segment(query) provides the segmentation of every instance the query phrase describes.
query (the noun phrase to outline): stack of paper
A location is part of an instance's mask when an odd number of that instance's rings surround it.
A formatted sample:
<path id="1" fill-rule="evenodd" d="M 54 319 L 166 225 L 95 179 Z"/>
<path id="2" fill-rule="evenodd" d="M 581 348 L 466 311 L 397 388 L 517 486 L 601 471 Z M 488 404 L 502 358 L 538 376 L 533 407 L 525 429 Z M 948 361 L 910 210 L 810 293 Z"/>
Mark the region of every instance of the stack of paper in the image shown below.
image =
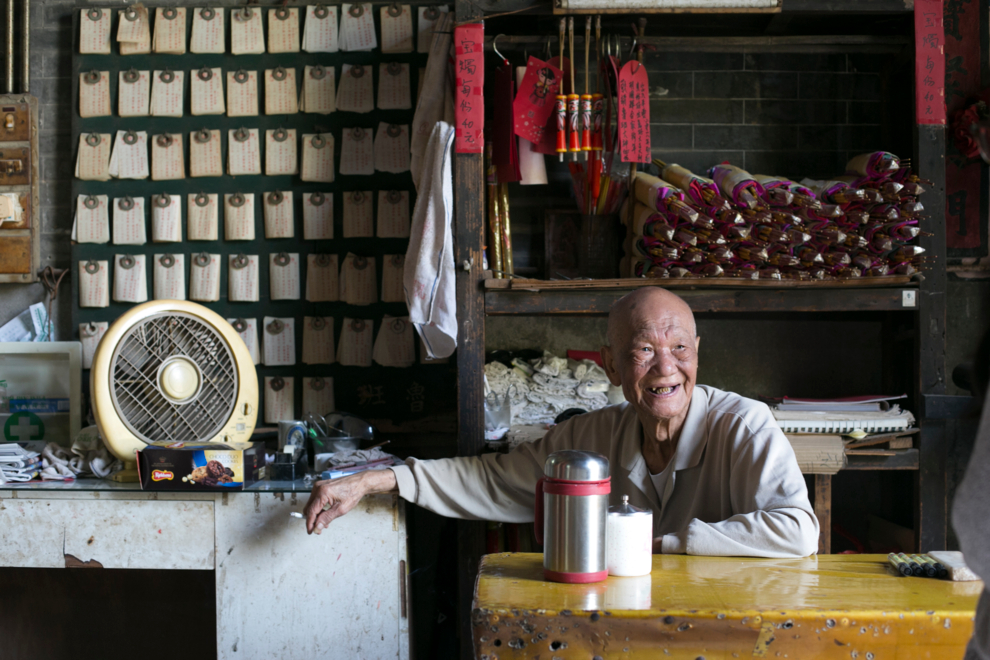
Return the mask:
<path id="1" fill-rule="evenodd" d="M 28 450 L 15 443 L 8 444 L 0 444 L 0 484 L 7 482 L 25 482 L 37 477 L 42 466 L 39 452 Z"/>
<path id="2" fill-rule="evenodd" d="M 915 420 L 912 414 L 892 402 L 906 397 L 901 396 L 874 396 L 828 399 L 798 399 L 787 397 L 770 401 L 775 419 L 786 433 L 834 433 L 842 435 L 857 433 L 886 433 L 903 431 L 913 426 Z"/>
<path id="3" fill-rule="evenodd" d="M 847 465 L 842 438 L 838 435 L 788 434 L 787 437 L 791 444 L 802 473 L 807 474 L 835 474 Z"/>

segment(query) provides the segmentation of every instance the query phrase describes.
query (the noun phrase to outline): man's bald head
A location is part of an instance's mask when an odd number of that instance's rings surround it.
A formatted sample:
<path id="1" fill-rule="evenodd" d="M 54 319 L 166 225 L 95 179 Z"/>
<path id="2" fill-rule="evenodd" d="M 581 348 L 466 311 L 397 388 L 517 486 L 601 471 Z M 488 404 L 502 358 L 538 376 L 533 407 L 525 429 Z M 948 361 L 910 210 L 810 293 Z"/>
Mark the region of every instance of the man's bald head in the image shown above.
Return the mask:
<path id="1" fill-rule="evenodd" d="M 644 317 L 649 318 L 667 314 L 676 315 L 684 324 L 688 325 L 692 336 L 697 336 L 696 322 L 689 305 L 680 297 L 660 287 L 651 286 L 637 289 L 616 301 L 610 308 L 606 339 L 608 346 L 614 346 L 622 341 L 629 333 Z"/>

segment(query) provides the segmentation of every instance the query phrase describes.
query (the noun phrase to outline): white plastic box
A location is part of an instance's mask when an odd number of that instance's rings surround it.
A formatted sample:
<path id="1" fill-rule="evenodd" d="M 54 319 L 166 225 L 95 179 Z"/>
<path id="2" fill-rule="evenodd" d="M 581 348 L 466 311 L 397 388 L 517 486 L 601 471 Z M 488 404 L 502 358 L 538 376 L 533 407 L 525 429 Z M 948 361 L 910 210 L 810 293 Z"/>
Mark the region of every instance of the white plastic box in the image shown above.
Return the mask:
<path id="1" fill-rule="evenodd" d="M 10 412 L 6 409 L 0 412 L 0 442 L 38 440 L 69 446 L 81 430 L 81 346 L 80 342 L 0 342 L 0 380 L 6 380 L 8 400 L 31 397 L 41 399 L 69 399 L 68 412 Z"/>

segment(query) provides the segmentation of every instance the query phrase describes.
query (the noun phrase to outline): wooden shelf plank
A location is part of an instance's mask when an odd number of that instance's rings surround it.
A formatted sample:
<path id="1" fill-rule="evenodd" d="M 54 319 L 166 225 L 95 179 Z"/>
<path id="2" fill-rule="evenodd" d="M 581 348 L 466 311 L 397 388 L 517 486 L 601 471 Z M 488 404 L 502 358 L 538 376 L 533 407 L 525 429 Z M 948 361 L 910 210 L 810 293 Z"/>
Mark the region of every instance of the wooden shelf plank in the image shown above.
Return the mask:
<path id="1" fill-rule="evenodd" d="M 803 290 L 885 288 L 896 287 L 917 287 L 909 276 L 886 276 L 838 280 L 805 281 L 787 280 L 755 280 L 736 278 L 684 278 L 662 279 L 640 278 L 549 280 L 516 278 L 506 279 L 484 279 L 484 288 L 489 289 L 501 289 L 535 291 L 560 290 L 593 290 L 632 289 L 650 286 L 661 286 L 667 289 L 685 289 L 689 288 L 714 289 L 734 288 L 743 289 L 799 289 Z"/>
<path id="2" fill-rule="evenodd" d="M 855 455 L 847 454 L 848 464 L 843 470 L 919 470 L 919 449 L 904 449 L 893 455 Z"/>

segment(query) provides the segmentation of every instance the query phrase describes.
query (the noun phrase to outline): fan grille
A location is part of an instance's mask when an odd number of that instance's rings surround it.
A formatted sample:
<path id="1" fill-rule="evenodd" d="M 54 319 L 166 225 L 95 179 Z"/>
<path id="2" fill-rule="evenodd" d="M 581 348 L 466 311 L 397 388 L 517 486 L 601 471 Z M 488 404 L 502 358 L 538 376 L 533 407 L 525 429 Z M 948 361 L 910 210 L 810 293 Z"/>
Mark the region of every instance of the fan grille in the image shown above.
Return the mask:
<path id="1" fill-rule="evenodd" d="M 237 367 L 227 343 L 219 333 L 196 316 L 179 312 L 163 312 L 144 319 L 129 330 L 120 341 L 112 358 L 110 391 L 118 416 L 126 427 L 143 441 L 199 441 L 211 439 L 225 426 L 233 411 L 238 390 Z M 195 363 L 200 371 L 201 386 L 198 396 L 186 403 L 177 403 L 164 396 L 158 381 L 159 369 L 165 360 L 180 355 Z"/>

